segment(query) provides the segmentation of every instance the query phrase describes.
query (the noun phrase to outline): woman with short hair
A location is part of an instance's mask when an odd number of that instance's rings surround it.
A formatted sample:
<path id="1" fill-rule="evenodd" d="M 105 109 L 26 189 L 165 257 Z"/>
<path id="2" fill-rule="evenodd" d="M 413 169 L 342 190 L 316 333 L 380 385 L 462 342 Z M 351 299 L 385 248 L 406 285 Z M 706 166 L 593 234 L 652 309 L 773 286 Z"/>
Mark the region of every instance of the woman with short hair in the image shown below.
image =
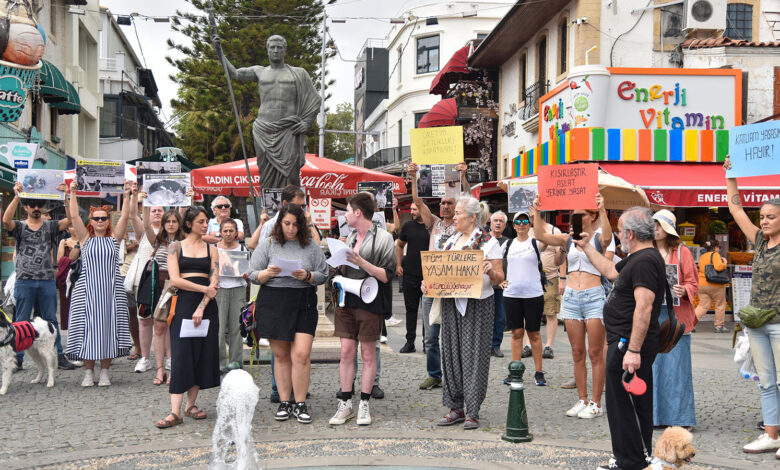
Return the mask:
<path id="1" fill-rule="evenodd" d="M 241 310 L 246 300 L 246 282 L 239 272 L 236 276 L 225 276 L 220 272 L 218 293 L 216 299 L 219 314 L 220 326 L 218 335 L 219 341 L 219 348 L 220 370 L 227 371 L 228 364 L 233 368 L 242 368 L 243 360 L 243 342 L 239 329 Z M 237 241 L 238 228 L 236 223 L 233 219 L 229 218 L 222 221 L 220 225 L 221 240 L 217 245 L 221 260 L 223 256 L 227 257 L 229 252 L 243 252 L 248 254 L 246 248 Z M 225 334 L 226 328 L 228 333 L 229 357 L 225 347 Z M 231 264 L 229 257 L 226 264 Z"/>
<path id="2" fill-rule="evenodd" d="M 261 337 L 268 339 L 275 359 L 274 374 L 280 398 L 280 404 L 274 418 L 278 421 L 284 421 L 293 415 L 299 423 L 309 424 L 312 420 L 306 402 L 311 370 L 311 350 L 318 319 L 316 286 L 325 283 L 328 273 L 328 267 L 321 247 L 311 237 L 304 210 L 298 205 L 290 203 L 282 207 L 270 237 L 262 241 L 252 255 L 251 268 L 248 277 L 251 281 L 262 285 L 256 305 L 258 332 Z M 276 259 L 301 261 L 301 268 L 293 271 L 288 275 L 280 276 L 280 268 L 273 263 Z M 290 397 L 293 389 L 296 396 Z"/>

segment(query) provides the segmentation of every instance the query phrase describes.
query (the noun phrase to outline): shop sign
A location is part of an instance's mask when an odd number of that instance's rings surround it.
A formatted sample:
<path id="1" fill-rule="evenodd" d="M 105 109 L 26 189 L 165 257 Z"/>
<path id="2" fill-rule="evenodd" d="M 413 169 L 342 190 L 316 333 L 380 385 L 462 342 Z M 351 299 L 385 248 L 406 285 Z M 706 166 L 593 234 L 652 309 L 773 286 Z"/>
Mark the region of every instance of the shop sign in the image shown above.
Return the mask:
<path id="1" fill-rule="evenodd" d="M 26 90 L 22 81 L 17 75 L 2 75 L 0 78 L 0 107 L 8 109 L 13 109 L 22 107 L 24 105 L 26 98 Z"/>
<path id="2" fill-rule="evenodd" d="M 728 200 L 726 190 L 717 188 L 709 189 L 645 189 L 646 193 L 651 204 L 673 207 L 728 207 Z M 765 202 L 771 199 L 780 198 L 780 189 L 757 189 L 753 190 L 740 188 L 740 193 L 744 207 L 759 207 Z"/>
<path id="3" fill-rule="evenodd" d="M 555 138 L 559 133 L 582 127 L 665 130 L 718 130 L 729 129 L 741 123 L 741 70 L 729 69 L 677 69 L 607 68 L 600 66 L 582 66 L 574 69 L 566 81 L 540 99 L 540 122 L 539 143 Z"/>
<path id="4" fill-rule="evenodd" d="M 38 144 L 22 142 L 10 142 L 0 145 L 0 157 L 5 158 L 5 163 L 18 169 L 27 169 L 32 168 L 33 162 L 38 149 Z"/>

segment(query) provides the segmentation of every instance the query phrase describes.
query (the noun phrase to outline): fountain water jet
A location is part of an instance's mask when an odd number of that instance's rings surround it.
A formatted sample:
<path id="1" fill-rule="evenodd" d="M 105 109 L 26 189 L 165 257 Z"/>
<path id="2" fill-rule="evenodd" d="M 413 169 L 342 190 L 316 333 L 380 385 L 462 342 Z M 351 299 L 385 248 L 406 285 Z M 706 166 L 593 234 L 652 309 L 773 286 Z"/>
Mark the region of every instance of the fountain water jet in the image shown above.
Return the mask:
<path id="1" fill-rule="evenodd" d="M 251 435 L 251 428 L 254 411 L 259 398 L 259 391 L 251 375 L 243 370 L 233 370 L 223 378 L 217 402 L 217 419 L 212 436 L 213 446 L 213 456 L 208 468 L 212 470 L 259 470 L 259 466 L 257 454 Z M 231 459 L 233 446 L 235 450 L 235 459 Z"/>

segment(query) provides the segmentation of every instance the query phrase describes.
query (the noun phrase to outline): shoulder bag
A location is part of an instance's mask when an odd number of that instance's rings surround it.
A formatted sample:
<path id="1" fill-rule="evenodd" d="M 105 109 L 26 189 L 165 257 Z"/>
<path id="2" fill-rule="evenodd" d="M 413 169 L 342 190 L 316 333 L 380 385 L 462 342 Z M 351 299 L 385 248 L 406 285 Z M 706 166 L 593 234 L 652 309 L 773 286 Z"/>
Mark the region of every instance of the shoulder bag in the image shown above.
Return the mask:
<path id="1" fill-rule="evenodd" d="M 715 252 L 711 252 L 710 262 L 707 264 L 705 266 L 704 272 L 706 281 L 715 284 L 727 284 L 730 282 L 727 270 L 725 269 L 722 271 L 717 271 L 712 263 Z"/>
<path id="2" fill-rule="evenodd" d="M 686 325 L 679 321 L 674 311 L 672 294 L 667 282 L 664 280 L 666 300 L 667 310 L 669 318 L 660 325 L 660 342 L 659 353 L 668 353 L 675 347 L 685 332 Z"/>

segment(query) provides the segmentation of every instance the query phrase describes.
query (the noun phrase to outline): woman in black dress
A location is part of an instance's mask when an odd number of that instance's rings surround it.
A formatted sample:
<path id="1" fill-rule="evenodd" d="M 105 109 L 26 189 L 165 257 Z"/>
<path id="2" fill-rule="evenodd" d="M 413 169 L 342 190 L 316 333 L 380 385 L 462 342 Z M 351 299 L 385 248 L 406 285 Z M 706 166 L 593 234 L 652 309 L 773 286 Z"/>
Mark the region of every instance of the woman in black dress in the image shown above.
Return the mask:
<path id="1" fill-rule="evenodd" d="M 220 386 L 218 342 L 219 319 L 215 299 L 218 285 L 218 252 L 201 239 L 207 233 L 208 219 L 206 211 L 202 206 L 193 206 L 186 210 L 183 219 L 183 228 L 187 236 L 183 241 L 171 243 L 169 247 L 168 268 L 171 284 L 179 291 L 174 316 L 170 325 L 172 363 L 170 389 L 172 410 L 169 415 L 155 424 L 159 428 L 168 428 L 182 423 L 181 408 L 185 391 L 187 395 L 184 415 L 194 419 L 206 419 L 206 413 L 197 407 L 195 403 L 199 390 Z M 180 337 L 183 320 L 192 320 L 194 326 L 198 328 L 203 320 L 209 320 L 208 332 L 206 337 Z"/>

